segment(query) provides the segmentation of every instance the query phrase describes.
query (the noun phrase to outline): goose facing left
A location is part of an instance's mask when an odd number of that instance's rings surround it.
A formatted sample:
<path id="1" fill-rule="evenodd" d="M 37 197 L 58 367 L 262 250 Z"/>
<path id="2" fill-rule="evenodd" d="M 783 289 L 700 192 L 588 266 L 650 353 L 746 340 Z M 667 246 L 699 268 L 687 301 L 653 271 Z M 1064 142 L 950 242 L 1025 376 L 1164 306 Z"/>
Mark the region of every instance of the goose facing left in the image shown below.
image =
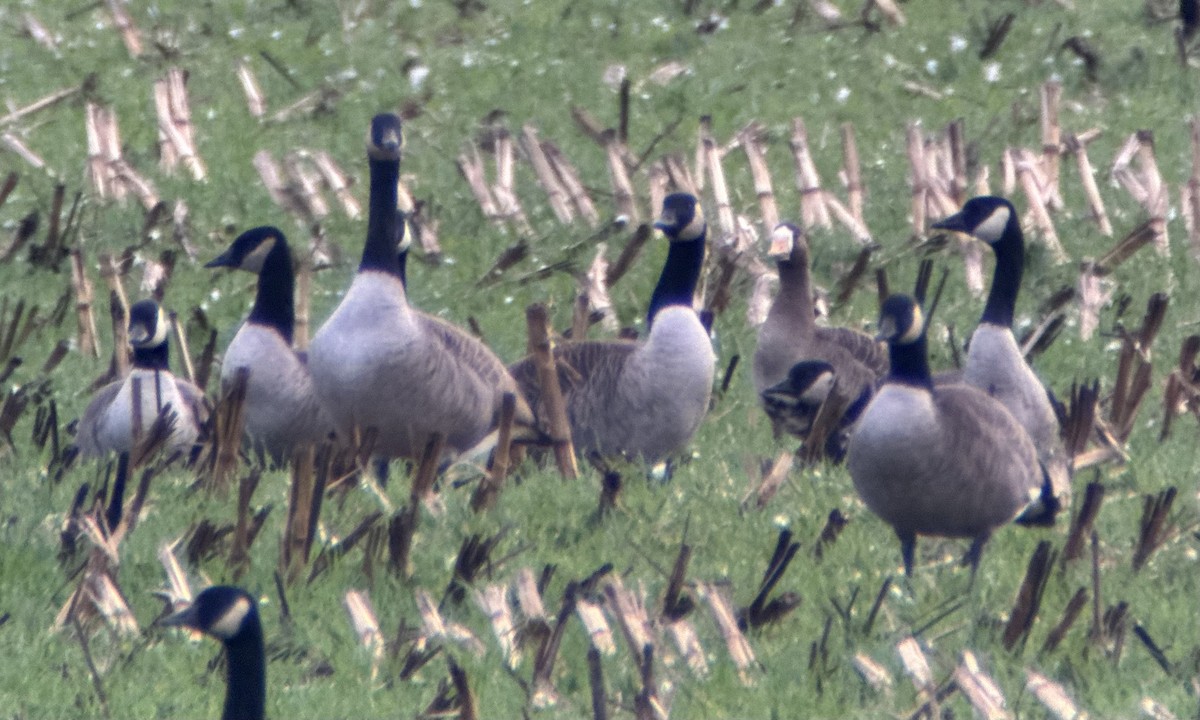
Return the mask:
<path id="1" fill-rule="evenodd" d="M 553 348 L 575 448 L 581 453 L 608 456 L 623 455 L 655 463 L 682 449 L 696 432 L 709 407 L 715 364 L 710 337 L 691 304 L 703 262 L 706 234 L 703 212 L 694 195 L 677 193 L 665 197 L 661 216 L 655 224 L 669 240 L 669 251 L 647 311 L 648 334 L 644 341 L 581 341 L 564 343 Z M 510 367 L 532 407 L 543 412 L 533 358 L 525 358 Z"/>
<path id="2" fill-rule="evenodd" d="M 368 227 L 359 269 L 339 306 L 313 337 L 309 353 L 309 365 L 319 399 L 330 414 L 339 433 L 350 439 L 354 430 L 376 429 L 375 454 L 384 457 L 416 457 L 421 453 L 431 433 L 443 434 L 450 455 L 471 451 L 494 436 L 504 392 L 518 394 L 517 425 L 529 426 L 533 419 L 502 362 L 480 341 L 452 325 L 416 311 L 410 304 L 400 272 L 396 203 L 401 153 L 401 123 L 395 115 L 385 114 L 374 117 L 368 135 L 367 149 L 370 171 L 370 195 Z"/>
<path id="3" fill-rule="evenodd" d="M 995 530 L 1013 521 L 1034 525 L 1051 523 L 1057 507 L 1032 441 L 1004 406 L 984 392 L 967 385 L 934 385 L 928 366 L 924 322 L 920 308 L 909 296 L 893 295 L 883 303 L 879 324 L 880 336 L 889 342 L 890 372 L 862 414 L 850 439 L 847 464 L 857 491 L 869 509 L 891 525 L 900 540 L 906 574 L 911 574 L 917 535 L 929 535 L 971 538 L 973 543 L 965 559 L 975 570 L 984 544 Z"/>
<path id="4" fill-rule="evenodd" d="M 188 381 L 174 376 L 169 369 L 168 333 L 170 325 L 161 307 L 153 299 L 136 302 L 130 309 L 129 324 L 129 340 L 132 347 L 132 370 L 127 377 L 107 385 L 96 392 L 79 423 L 76 441 L 82 457 L 96 457 L 108 452 L 126 453 L 132 450 L 136 441 L 148 431 L 161 412 L 169 410 L 175 414 L 173 429 L 166 446 L 169 452 L 187 452 L 198 438 L 201 424 L 208 418 L 208 404 L 200 388 Z M 139 387 L 140 407 L 134 408 L 134 385 Z M 135 423 L 142 435 L 135 439 Z"/>
<path id="5" fill-rule="evenodd" d="M 246 434 L 278 459 L 285 457 L 294 446 L 326 440 L 332 431 L 332 421 L 317 400 L 308 368 L 293 348 L 294 324 L 294 270 L 286 237 L 277 227 L 261 226 L 243 232 L 224 253 L 205 265 L 210 268 L 227 267 L 250 271 L 258 276 L 256 296 L 250 315 L 227 347 L 221 364 L 221 380 L 223 389 L 232 383 L 239 368 L 249 369 L 244 410 Z"/>
<path id="6" fill-rule="evenodd" d="M 211 586 L 198 594 L 188 608 L 168 616 L 159 621 L 160 625 L 186 627 L 209 635 L 222 642 L 226 651 L 226 693 L 221 720 L 262 720 L 265 716 L 265 699 L 266 679 L 263 634 L 256 601 L 243 589 L 231 586 Z"/>

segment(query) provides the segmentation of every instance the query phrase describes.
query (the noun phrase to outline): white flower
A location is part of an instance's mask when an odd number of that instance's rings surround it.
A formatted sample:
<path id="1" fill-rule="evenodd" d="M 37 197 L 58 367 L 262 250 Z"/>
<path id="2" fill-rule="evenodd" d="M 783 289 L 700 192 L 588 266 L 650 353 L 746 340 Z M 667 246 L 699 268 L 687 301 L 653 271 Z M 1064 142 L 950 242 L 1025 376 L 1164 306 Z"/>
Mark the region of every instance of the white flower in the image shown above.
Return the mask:
<path id="1" fill-rule="evenodd" d="M 986 82 L 995 83 L 999 81 L 1001 76 L 1001 63 L 997 62 L 992 62 L 984 65 L 984 78 Z"/>

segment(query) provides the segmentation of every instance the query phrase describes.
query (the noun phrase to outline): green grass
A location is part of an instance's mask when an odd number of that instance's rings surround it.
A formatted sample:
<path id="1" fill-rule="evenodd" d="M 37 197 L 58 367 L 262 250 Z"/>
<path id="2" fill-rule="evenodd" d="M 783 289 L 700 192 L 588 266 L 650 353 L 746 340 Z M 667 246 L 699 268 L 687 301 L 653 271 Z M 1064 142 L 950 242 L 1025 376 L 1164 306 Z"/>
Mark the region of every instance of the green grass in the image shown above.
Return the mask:
<path id="1" fill-rule="evenodd" d="M 289 588 L 293 623 L 282 626 L 273 579 L 286 504 L 287 475 L 266 473 L 253 504 L 275 504 L 241 582 L 260 597 L 272 654 L 268 713 L 274 717 L 410 717 L 430 703 L 447 671 L 441 657 L 402 682 L 399 660 L 385 659 L 376 678 L 340 603 L 346 589 L 367 587 L 387 638 L 419 622 L 412 591 L 420 586 L 441 597 L 463 537 L 505 531 L 488 582 L 510 582 L 521 567 L 557 566 L 545 603 L 556 612 L 566 584 L 610 561 L 655 614 L 678 543 L 692 544 L 691 580 L 729 580 L 736 603 L 750 601 L 781 526 L 790 527 L 803 545 L 779 587 L 802 595 L 799 610 L 749 637 L 761 666 L 741 683 L 703 606 L 693 616 L 712 670 L 697 679 L 678 660 L 655 671 L 675 717 L 903 717 L 919 703 L 893 648 L 956 599 L 964 604 L 921 635 L 941 681 L 968 648 L 976 652 L 1021 718 L 1047 715 L 1024 688 L 1024 668 L 1036 668 L 1058 681 L 1095 717 L 1131 717 L 1149 695 L 1181 717 L 1196 715 L 1200 646 L 1197 613 L 1195 420 L 1181 417 L 1170 440 L 1158 441 L 1162 383 L 1184 337 L 1196 331 L 1198 278 L 1180 218 L 1177 189 L 1190 173 L 1187 117 L 1197 110 L 1196 68 L 1179 68 L 1168 23 L 1148 22 L 1141 3 L 1102 0 L 1067 10 L 1052 2 L 907 2 L 905 28 L 824 30 L 810 12 L 793 25 L 794 3 L 751 8 L 748 3 L 665 3 L 488 1 L 487 8 L 461 18 L 450 2 L 320 3 L 165 2 L 132 10 L 148 50 L 131 60 L 103 8 L 59 1 L 0 7 L 0 96 L 11 109 L 97 74 L 92 99 L 116 110 L 125 157 L 155 182 L 164 200 L 185 199 L 199 264 L 181 257 L 166 302 L 182 314 L 202 306 L 227 342 L 250 301 L 246 276 L 213 275 L 199 267 L 243 228 L 272 222 L 302 242 L 307 233 L 271 202 L 249 160 L 257 150 L 326 149 L 363 184 L 362 139 L 372 113 L 404 107 L 408 137 L 404 169 L 417 196 L 431 201 L 449 263 L 411 266 L 414 304 L 460 323 L 474 315 L 501 358 L 514 359 L 524 350 L 524 306 L 548 300 L 560 326 L 568 322 L 574 282 L 564 274 L 527 286 L 511 282 L 591 231 L 556 224 L 527 166 L 518 165 L 518 192 L 535 227 L 532 257 L 495 287 L 473 285 L 513 237 L 484 220 L 452 162 L 487 113 L 504 109 L 511 129 L 532 121 L 577 164 L 604 215 L 612 212 L 603 153 L 575 129 L 568 107 L 581 104 L 605 123 L 616 123 L 617 95 L 600 80 L 608 65 L 623 64 L 633 82 L 630 143 L 635 154 L 678 119 L 653 152 L 693 153 L 697 116 L 709 113 L 721 141 L 753 119 L 769 128 L 769 157 L 784 216 L 798 215 L 788 144 L 791 118 L 803 115 L 825 185 L 837 188 L 840 122 L 854 123 L 868 192 L 865 218 L 884 250 L 893 287 L 910 287 L 918 259 L 908 250 L 905 123 L 919 119 L 928 132 L 963 117 L 973 151 L 998 183 L 998 157 L 1007 145 L 1039 147 L 1037 86 L 1052 76 L 1063 82 L 1063 129 L 1105 131 L 1089 150 L 1118 236 L 1137 226 L 1145 215 L 1106 175 L 1115 150 L 1135 129 L 1154 131 L 1157 161 L 1171 187 L 1170 254 L 1143 250 L 1111 276 L 1128 309 L 1103 308 L 1100 333 L 1084 343 L 1072 323 L 1036 366 L 1056 392 L 1098 375 L 1107 391 L 1116 367 L 1115 323 L 1136 328 L 1149 294 L 1165 289 L 1172 301 L 1155 349 L 1155 383 L 1128 446 L 1130 463 L 1099 472 L 1109 494 L 1098 520 L 1104 608 L 1123 601 L 1173 664 L 1166 674 L 1129 631 L 1119 658 L 1087 638 L 1090 604 L 1058 650 L 1037 652 L 1071 595 L 1092 582 L 1086 559 L 1052 575 L 1028 646 L 1005 652 L 999 638 L 1029 557 L 1040 538 L 1062 547 L 1067 523 L 1048 533 L 1005 528 L 990 542 L 972 593 L 964 570 L 936 560 L 963 552 L 963 543 L 923 540 L 913 581 L 891 589 L 870 632 L 864 622 L 881 581 L 898 570 L 899 552 L 890 530 L 859 503 L 843 467 L 797 470 L 765 511 L 740 509 L 759 462 L 778 453 L 745 371 L 755 340 L 744 320 L 746 291 L 717 323 L 719 368 L 737 353 L 745 361 L 695 439 L 693 457 L 664 485 L 629 471 L 618 511 L 594 522 L 598 481 L 591 472 L 574 484 L 525 465 L 492 512 L 478 517 L 467 508 L 468 488 L 445 490 L 446 515 L 422 518 L 409 579 L 364 574 L 358 548 L 313 583 Z M 18 421 L 0 465 L 0 680 L 0 714 L 15 718 L 100 717 L 103 710 L 75 635 L 49 629 L 75 584 L 66 575 L 82 560 L 57 561 L 59 528 L 79 484 L 98 481 L 102 468 L 78 465 L 57 483 L 46 473 L 50 457 L 32 445 L 33 407 Z M 55 183 L 82 197 L 78 235 L 98 289 L 95 256 L 138 243 L 143 210 L 95 198 L 87 181 L 82 101 L 76 98 L 7 126 L 48 163 L 41 172 L 0 148 L 0 172 L 18 171 L 21 183 L 0 210 L 0 245 L 31 210 L 46 216 Z M 99 631 L 90 644 L 112 717 L 216 716 L 222 676 L 205 668 L 216 647 L 152 629 L 131 640 Z M 484 716 L 590 716 L 585 633 L 571 622 L 553 676 L 561 701 L 552 711 L 531 710 L 520 683 L 531 679 L 531 648 L 513 674 L 505 670 L 484 616 L 470 600 L 445 615 L 472 628 L 489 649 L 482 657 L 446 648 L 466 670 Z M 232 522 L 233 500 L 189 493 L 190 473 L 177 469 L 156 478 L 145 520 L 122 546 L 119 581 L 139 622 L 147 627 L 160 608 L 150 593 L 164 583 L 156 549 L 201 519 Z M 207 182 L 158 171 L 151 85 L 170 65 L 184 66 Z M 105 313 L 100 312 L 104 361 L 70 353 L 48 386 L 63 425 L 81 412 L 111 349 Z M 1181 490 L 1169 523 L 1180 530 L 1139 574 L 1129 569 L 1144 495 L 1175 485 Z M 316 277 L 314 329 L 348 283 L 365 226 L 334 210 L 322 225 L 348 261 Z M 322 87 L 337 94 L 327 111 L 261 124 L 248 114 L 232 65 L 245 56 L 263 85 L 271 113 Z M 1086 217 L 1074 166 L 1063 162 L 1065 209 L 1054 220 L 1070 258 L 1098 257 L 1111 245 Z M 37 303 L 46 314 L 70 283 L 68 275 L 30 266 L 23 254 L 0 268 L 0 298 Z M 1055 289 L 1075 282 L 1077 264 L 1056 265 L 1035 245 L 1018 309 L 1024 322 Z M 947 253 L 936 258 L 951 274 L 938 319 L 966 337 L 983 304 L 964 288 L 960 261 Z M 639 319 L 665 249 L 654 244 L 612 295 L 622 322 Z M 814 234 L 815 275 L 829 287 L 857 253 L 849 236 L 838 230 Z M 27 361 L 8 382 L 30 384 L 54 343 L 76 332 L 71 309 L 62 322 L 41 328 L 19 352 Z M 628 712 L 641 683 L 619 634 L 617 653 L 603 660 L 609 696 Z M 343 536 L 378 504 L 363 492 L 323 509 L 325 536 Z M 738 150 L 725 160 L 736 211 L 758 217 L 753 185 Z M 993 59 L 978 59 L 985 22 L 1010 11 L 1017 15 L 1008 38 Z M 872 691 L 850 668 L 861 651 L 893 673 L 892 691 Z M 832 312 L 835 323 L 871 322 L 876 299 L 866 290 Z M 816 561 L 814 541 L 833 507 L 850 517 L 843 535 Z M 1061 43 L 1085 36 L 1102 60 L 1094 82 Z M 43 49 L 24 33 L 24 12 L 32 12 L 61 39 L 56 51 Z M 690 70 L 663 88 L 645 80 L 651 70 L 671 60 Z M 194 579 L 229 580 L 221 558 L 188 569 Z M 711 12 L 726 18 L 714 33 L 694 31 Z M 169 246 L 169 231 L 140 253 L 152 259 Z M 904 90 L 907 81 L 941 92 L 941 101 Z M 410 84 L 410 65 L 430 70 L 419 88 Z M 957 717 L 972 712 L 957 693 L 949 702 Z M 984 81 L 987 64 L 1000 63 L 997 82 Z M 392 483 L 393 501 L 404 501 L 404 482 Z M 138 266 L 126 285 L 137 296 Z"/>

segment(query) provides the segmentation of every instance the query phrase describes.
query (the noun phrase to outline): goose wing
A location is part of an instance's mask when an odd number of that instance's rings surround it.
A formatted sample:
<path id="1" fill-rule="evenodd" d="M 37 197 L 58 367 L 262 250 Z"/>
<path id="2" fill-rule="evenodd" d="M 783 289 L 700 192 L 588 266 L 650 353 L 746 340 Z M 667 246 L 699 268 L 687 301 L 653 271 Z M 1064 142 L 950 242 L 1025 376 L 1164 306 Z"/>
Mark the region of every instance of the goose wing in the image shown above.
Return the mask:
<path id="1" fill-rule="evenodd" d="M 615 340 L 566 343 L 556 346 L 554 351 L 558 380 L 568 412 L 573 414 L 580 408 L 603 400 L 611 395 L 619 380 L 626 361 L 639 347 L 636 342 Z M 542 390 L 538 381 L 536 365 L 531 355 L 510 366 L 510 372 L 541 424 L 545 423 Z"/>
<path id="2" fill-rule="evenodd" d="M 99 424 L 109 406 L 113 403 L 123 385 L 123 381 L 116 381 L 102 387 L 94 394 L 78 424 L 76 434 L 76 444 L 80 451 L 81 457 L 85 458 L 98 457 L 106 452 L 107 448 L 101 447 L 98 438 Z"/>

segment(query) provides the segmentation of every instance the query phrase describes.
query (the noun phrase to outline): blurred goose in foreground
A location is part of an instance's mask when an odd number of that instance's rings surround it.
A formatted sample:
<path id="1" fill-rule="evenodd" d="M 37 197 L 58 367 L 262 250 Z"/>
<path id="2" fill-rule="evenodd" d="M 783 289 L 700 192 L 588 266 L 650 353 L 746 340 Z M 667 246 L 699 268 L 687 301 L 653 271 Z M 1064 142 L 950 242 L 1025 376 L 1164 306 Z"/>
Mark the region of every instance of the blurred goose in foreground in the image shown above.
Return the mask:
<path id="1" fill-rule="evenodd" d="M 350 439 L 354 431 L 377 430 L 373 453 L 383 457 L 419 457 L 431 433 L 443 433 L 449 455 L 471 452 L 494 441 L 503 392 L 516 392 L 516 384 L 498 358 L 479 340 L 448 323 L 419 312 L 410 306 L 400 269 L 397 220 L 397 189 L 401 152 L 401 124 L 397 116 L 383 113 L 372 120 L 367 146 L 370 169 L 370 198 L 368 228 L 359 270 L 338 307 L 314 336 L 309 353 L 309 365 L 318 397 L 331 416 L 339 433 Z M 533 417 L 518 393 L 516 425 L 526 428 Z"/>
<path id="2" fill-rule="evenodd" d="M 221 367 L 222 388 L 226 389 L 233 381 L 239 368 L 249 368 L 244 412 L 246 433 L 253 442 L 260 443 L 278 461 L 285 459 L 294 447 L 327 439 L 332 431 L 332 422 L 317 400 L 308 368 L 292 347 L 295 321 L 294 308 L 294 273 L 287 239 L 277 227 L 261 226 L 243 232 L 223 254 L 206 264 L 208 268 L 227 267 L 249 271 L 258 275 L 256 298 L 250 314 L 225 351 Z"/>
<path id="3" fill-rule="evenodd" d="M 144 437 L 160 414 L 168 411 L 174 414 L 173 428 L 166 446 L 169 452 L 187 452 L 197 440 L 201 426 L 207 419 L 210 409 L 201 389 L 188 381 L 174 376 L 169 369 L 168 333 L 170 325 L 161 307 L 154 300 L 143 300 L 130 307 L 129 340 L 133 350 L 131 373 L 123 379 L 109 384 L 96 392 L 79 422 L 76 441 L 83 458 L 95 457 L 111 451 L 125 453 L 132 450 L 137 440 Z M 140 407 L 134 408 L 134 385 L 139 387 Z"/>
<path id="4" fill-rule="evenodd" d="M 265 716 L 265 701 L 266 679 L 263 634 L 256 601 L 243 589 L 230 586 L 212 586 L 200 592 L 188 608 L 159 620 L 160 625 L 186 627 L 209 635 L 221 641 L 226 651 L 226 693 L 221 720 L 262 720 Z"/>
<path id="5" fill-rule="evenodd" d="M 1009 201 L 1001 197 L 981 196 L 969 200 L 960 212 L 933 224 L 933 228 L 962 232 L 988 243 L 994 250 L 996 261 L 992 283 L 981 319 L 971 338 L 963 376 L 965 382 L 993 396 L 1007 408 L 1026 431 L 1037 449 L 1039 458 L 1050 476 L 1056 497 L 1065 502 L 1070 494 L 1071 463 L 1061 438 L 1060 425 L 1048 392 L 1024 358 L 1012 331 L 1016 300 L 1022 280 L 1024 256 L 1024 239 L 1019 223 L 1019 216 Z"/>
<path id="6" fill-rule="evenodd" d="M 847 464 L 857 490 L 867 506 L 893 527 L 899 539 L 906 574 L 911 574 L 917 534 L 972 538 L 972 544 L 963 562 L 977 569 L 982 549 L 994 530 L 1013 521 L 1034 525 L 1051 524 L 1058 507 L 1031 440 L 1006 408 L 994 399 L 970 385 L 933 385 L 928 366 L 924 322 L 919 306 L 908 296 L 893 295 L 884 302 L 879 323 L 880 336 L 889 342 L 890 372 L 860 417 L 850 440 Z"/>
<path id="7" fill-rule="evenodd" d="M 664 199 L 661 217 L 654 225 L 671 241 L 667 258 L 651 299 L 647 316 L 648 333 L 644 341 L 581 341 L 564 343 L 553 348 L 575 448 L 581 453 L 608 456 L 623 455 L 655 463 L 682 449 L 695 433 L 707 411 L 711 395 L 715 361 L 710 339 L 692 305 L 705 251 L 706 224 L 696 197 L 678 192 Z M 533 358 L 525 358 L 509 368 L 542 423 L 546 422 Z"/>
<path id="8" fill-rule="evenodd" d="M 777 432 L 783 430 L 802 438 L 806 437 L 817 412 L 835 382 L 849 404 L 842 418 L 839 431 L 830 436 L 827 452 L 834 460 L 843 456 L 846 433 L 865 405 L 877 383 L 887 373 L 888 361 L 886 347 L 867 334 L 850 328 L 816 326 L 813 303 L 808 244 L 801 229 L 791 223 L 782 223 L 773 231 L 769 255 L 777 260 L 780 288 L 759 331 L 752 371 L 755 388 Z"/>

